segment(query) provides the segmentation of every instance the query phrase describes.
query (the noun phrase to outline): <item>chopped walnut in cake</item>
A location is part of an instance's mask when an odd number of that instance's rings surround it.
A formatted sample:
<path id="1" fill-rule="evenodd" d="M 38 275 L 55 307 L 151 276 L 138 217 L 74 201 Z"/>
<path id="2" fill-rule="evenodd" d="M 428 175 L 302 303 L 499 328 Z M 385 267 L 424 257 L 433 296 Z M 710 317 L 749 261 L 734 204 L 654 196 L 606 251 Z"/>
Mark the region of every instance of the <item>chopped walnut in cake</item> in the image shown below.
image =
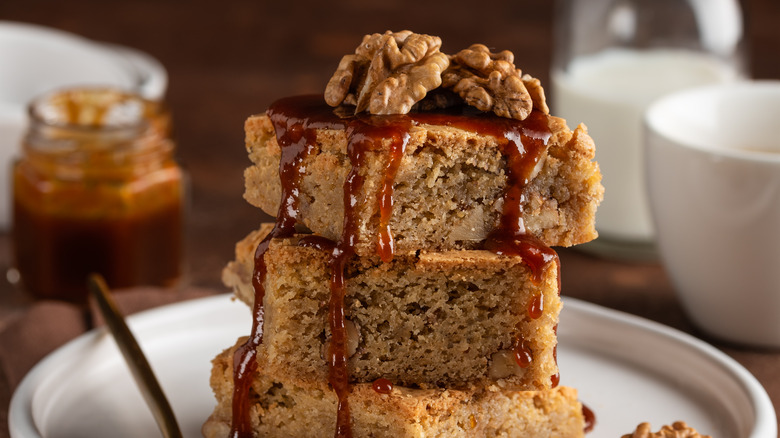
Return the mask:
<path id="1" fill-rule="evenodd" d="M 366 35 L 354 54 L 344 55 L 336 71 L 326 86 L 325 101 L 344 113 L 343 105 L 353 106 L 355 114 L 366 111 L 372 114 L 405 114 L 413 110 L 426 111 L 454 106 L 463 102 L 480 110 L 504 117 L 524 120 L 534 108 L 549 115 L 543 88 L 539 80 L 521 72 L 514 64 L 514 54 L 506 50 L 494 54 L 483 44 L 475 44 L 450 57 L 439 50 L 442 43 L 439 37 L 405 31 Z"/>
<path id="2" fill-rule="evenodd" d="M 702 435 L 682 421 L 677 421 L 670 426 L 665 424 L 658 432 L 652 433 L 650 423 L 642 423 L 638 425 L 636 430 L 631 434 L 626 434 L 621 438 L 712 438 L 708 435 Z"/>

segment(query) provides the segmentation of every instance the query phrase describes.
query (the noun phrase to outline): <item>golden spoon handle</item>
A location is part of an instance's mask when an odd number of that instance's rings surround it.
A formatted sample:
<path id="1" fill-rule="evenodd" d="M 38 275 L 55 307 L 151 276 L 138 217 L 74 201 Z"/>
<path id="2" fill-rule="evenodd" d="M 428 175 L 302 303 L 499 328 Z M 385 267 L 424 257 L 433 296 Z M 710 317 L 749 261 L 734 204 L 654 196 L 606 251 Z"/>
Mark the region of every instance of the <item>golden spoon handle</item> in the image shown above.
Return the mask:
<path id="1" fill-rule="evenodd" d="M 144 354 L 117 307 L 111 296 L 105 281 L 99 274 L 91 274 L 88 279 L 88 289 L 97 302 L 99 310 L 115 340 L 147 404 L 151 410 L 164 438 L 181 438 L 182 436 L 173 411 L 156 378 Z"/>

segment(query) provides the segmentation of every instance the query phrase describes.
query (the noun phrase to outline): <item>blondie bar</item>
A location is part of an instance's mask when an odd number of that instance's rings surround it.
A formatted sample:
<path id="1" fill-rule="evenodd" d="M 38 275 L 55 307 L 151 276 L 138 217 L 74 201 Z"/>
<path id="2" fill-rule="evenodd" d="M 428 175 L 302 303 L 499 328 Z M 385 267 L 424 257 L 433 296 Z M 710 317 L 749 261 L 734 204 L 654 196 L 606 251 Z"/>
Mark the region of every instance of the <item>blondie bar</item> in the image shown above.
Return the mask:
<path id="1" fill-rule="evenodd" d="M 503 139 L 494 135 L 448 124 L 433 124 L 427 123 L 411 123 L 404 151 L 395 170 L 392 188 L 393 205 L 388 218 L 397 253 L 412 252 L 421 248 L 429 250 L 470 249 L 478 248 L 490 233 L 497 228 L 503 212 L 507 182 L 507 160 L 501 149 Z M 550 246 L 569 246 L 590 241 L 597 236 L 594 226 L 595 211 L 603 195 L 600 173 L 594 159 L 594 145 L 583 124 L 572 132 L 561 118 L 538 114 L 547 123 L 550 133 L 548 143 L 523 190 L 522 218 L 526 231 Z M 300 186 L 298 220 L 316 233 L 333 240 L 341 236 L 344 217 L 344 182 L 353 167 L 348 156 L 348 131 L 331 127 L 316 128 L 316 141 L 300 167 L 305 170 Z M 245 171 L 245 199 L 272 215 L 277 215 L 281 197 L 279 162 L 282 153 L 270 118 L 266 115 L 249 117 L 245 124 L 246 144 L 253 165 Z M 376 254 L 382 220 L 380 199 L 393 149 L 389 140 L 365 154 L 360 174 L 364 181 L 355 203 L 358 237 L 355 250 L 358 255 Z M 490 119 L 490 123 L 500 124 L 506 121 Z"/>
<path id="2" fill-rule="evenodd" d="M 350 375 L 353 382 L 370 382 L 381 377 L 402 385 L 439 385 L 457 387 L 469 384 L 493 384 L 527 390 L 550 388 L 557 374 L 555 329 L 562 304 L 558 292 L 557 265 L 551 262 L 544 267 L 539 282 L 533 281 L 530 270 L 519 256 L 500 256 L 482 249 L 430 253 L 422 252 L 396 257 L 390 263 L 383 263 L 376 257 L 355 257 L 346 267 L 346 309 Z M 330 334 L 327 321 L 330 284 L 329 253 L 299 245 L 303 237 L 297 237 L 272 240 L 264 256 L 267 269 L 264 302 L 264 340 L 258 351 L 259 366 L 270 374 L 295 376 L 300 380 L 326 381 L 328 369 L 325 353 Z M 233 288 L 240 299 L 251 306 L 255 297 L 250 282 L 255 247 L 268 227 L 251 234 L 237 245 L 237 260 L 229 264 L 223 275 L 226 285 Z"/>
<path id="3" fill-rule="evenodd" d="M 397 386 L 374 389 L 373 383 L 353 384 L 350 399 L 353 435 L 357 437 L 394 438 L 421 437 L 519 437 L 578 438 L 583 436 L 584 420 L 576 390 L 566 387 L 543 391 L 516 391 L 493 386 L 458 389 L 414 389 Z M 336 396 L 325 382 L 302 382 L 261 371 L 253 379 L 251 395 L 251 424 L 256 437 L 332 437 L 336 421 Z M 227 437 L 230 430 L 233 377 L 232 359 L 234 347 L 214 358 L 210 382 L 218 403 L 202 430 L 206 438 Z"/>

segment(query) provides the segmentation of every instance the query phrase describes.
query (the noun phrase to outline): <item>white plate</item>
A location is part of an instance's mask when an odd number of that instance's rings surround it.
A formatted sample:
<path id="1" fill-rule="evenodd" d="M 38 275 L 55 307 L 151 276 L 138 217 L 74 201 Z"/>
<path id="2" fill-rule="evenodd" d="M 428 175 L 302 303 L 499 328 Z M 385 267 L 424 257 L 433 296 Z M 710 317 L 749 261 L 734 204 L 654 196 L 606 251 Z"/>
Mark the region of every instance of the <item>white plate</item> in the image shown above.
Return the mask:
<path id="1" fill-rule="evenodd" d="M 677 420 L 684 420 L 704 433 L 726 438 L 777 438 L 775 411 L 765 391 L 750 373 L 720 351 L 683 333 L 649 321 L 566 297 L 559 332 L 559 361 L 563 384 L 578 388 L 582 400 L 597 414 L 597 426 L 588 437 L 614 438 L 631 431 L 642 421 L 652 421 L 654 429 Z M 95 330 L 77 339 L 48 356 L 28 374 L 12 398 L 9 415 L 11 437 L 122 437 L 159 436 L 154 423 L 111 337 L 103 330 Z M 129 318 L 129 324 L 141 343 L 171 402 L 186 437 L 199 437 L 201 425 L 211 412 L 215 403 L 208 384 L 211 358 L 249 332 L 251 318 L 247 307 L 223 295 L 159 308 Z"/>

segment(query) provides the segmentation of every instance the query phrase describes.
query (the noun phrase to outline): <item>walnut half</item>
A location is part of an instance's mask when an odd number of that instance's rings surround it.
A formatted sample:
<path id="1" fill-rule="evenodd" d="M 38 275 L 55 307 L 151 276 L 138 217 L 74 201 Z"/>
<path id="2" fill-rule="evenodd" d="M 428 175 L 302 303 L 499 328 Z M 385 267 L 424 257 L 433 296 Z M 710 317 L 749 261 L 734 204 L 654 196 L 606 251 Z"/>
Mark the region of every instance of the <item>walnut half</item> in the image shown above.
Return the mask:
<path id="1" fill-rule="evenodd" d="M 540 81 L 528 75 L 522 76 L 520 70 L 515 67 L 513 54 L 509 50 L 493 53 L 483 44 L 475 44 L 451 56 L 449 68 L 442 75 L 442 86 L 451 89 L 462 97 L 466 103 L 482 111 L 491 111 L 500 116 L 522 120 L 528 116 L 534 107 L 544 112 L 549 113 Z"/>
<path id="2" fill-rule="evenodd" d="M 372 114 L 407 114 L 413 105 L 424 98 L 429 91 L 441 86 L 441 74 L 449 66 L 449 58 L 439 50 L 441 46 L 441 38 L 404 31 L 394 33 L 389 31 L 382 34 L 366 35 L 354 54 L 344 56 L 325 90 L 325 100 L 331 106 L 337 106 L 343 103 L 355 106 L 355 114 L 366 110 Z"/>

